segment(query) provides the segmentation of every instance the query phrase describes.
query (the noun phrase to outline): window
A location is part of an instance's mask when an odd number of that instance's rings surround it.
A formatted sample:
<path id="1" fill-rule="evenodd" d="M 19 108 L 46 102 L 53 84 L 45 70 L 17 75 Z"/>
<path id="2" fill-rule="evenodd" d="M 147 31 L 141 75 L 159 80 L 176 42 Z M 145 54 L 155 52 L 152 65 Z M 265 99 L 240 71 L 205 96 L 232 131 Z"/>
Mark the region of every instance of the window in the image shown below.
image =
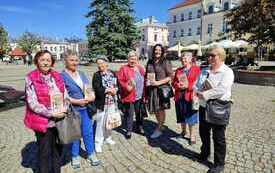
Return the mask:
<path id="1" fill-rule="evenodd" d="M 224 10 L 229 10 L 229 2 L 225 2 L 224 5 Z"/>
<path id="2" fill-rule="evenodd" d="M 202 12 L 200 8 L 197 12 L 197 18 L 200 18 L 201 16 L 201 12 Z"/>
<path id="3" fill-rule="evenodd" d="M 177 36 L 176 30 L 174 30 L 173 34 L 173 38 L 176 38 Z"/>
<path id="4" fill-rule="evenodd" d="M 223 33 L 227 33 L 228 31 L 228 25 L 226 19 L 224 17 L 223 22 L 223 26 L 222 31 Z"/>
<path id="5" fill-rule="evenodd" d="M 212 34 L 213 28 L 213 24 L 208 24 L 208 32 L 206 33 L 211 34 Z"/>
<path id="6" fill-rule="evenodd" d="M 184 37 L 184 29 L 181 29 L 181 37 Z"/>
<path id="7" fill-rule="evenodd" d="M 192 29 L 190 27 L 188 30 L 188 36 L 192 36 Z"/>
<path id="8" fill-rule="evenodd" d="M 45 51 L 46 50 L 49 48 L 45 47 Z"/>
<path id="9" fill-rule="evenodd" d="M 189 16 L 188 19 L 191 20 L 192 20 L 192 12 L 189 12 Z"/>
<path id="10" fill-rule="evenodd" d="M 145 53 L 145 50 L 146 49 L 142 48 L 142 53 L 141 53 L 144 57 Z"/>
<path id="11" fill-rule="evenodd" d="M 200 35 L 201 33 L 201 27 L 197 27 L 197 33 L 195 34 Z"/>
<path id="12" fill-rule="evenodd" d="M 157 42 L 157 34 L 154 34 L 154 41 Z"/>
<path id="13" fill-rule="evenodd" d="M 208 13 L 211 14 L 214 12 L 214 8 L 213 5 L 212 5 L 208 7 Z"/>
<path id="14" fill-rule="evenodd" d="M 181 21 L 184 21 L 184 14 L 182 12 L 181 17 Z"/>
<path id="15" fill-rule="evenodd" d="M 145 41 L 145 35 L 143 33 L 142 37 L 142 41 Z"/>
<path id="16" fill-rule="evenodd" d="M 53 51 L 53 49 L 54 48 L 50 47 L 50 51 Z"/>
<path id="17" fill-rule="evenodd" d="M 175 14 L 173 17 L 173 22 L 176 23 L 177 22 L 177 18 Z"/>
<path id="18" fill-rule="evenodd" d="M 54 51 L 56 52 L 57 51 L 57 47 L 54 47 Z"/>
<path id="19" fill-rule="evenodd" d="M 60 51 L 62 51 L 62 46 L 59 47 Z"/>

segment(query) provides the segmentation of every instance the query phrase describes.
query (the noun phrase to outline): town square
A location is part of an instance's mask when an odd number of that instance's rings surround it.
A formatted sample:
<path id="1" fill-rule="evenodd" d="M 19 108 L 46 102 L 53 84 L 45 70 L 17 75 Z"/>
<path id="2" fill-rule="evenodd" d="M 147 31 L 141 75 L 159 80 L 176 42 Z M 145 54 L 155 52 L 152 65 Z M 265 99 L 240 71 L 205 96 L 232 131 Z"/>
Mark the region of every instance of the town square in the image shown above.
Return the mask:
<path id="1" fill-rule="evenodd" d="M 275 173 L 275 21 L 275 2 L 271 0 L 173 0 L 169 2 L 162 2 L 155 0 L 141 1 L 121 0 L 87 0 L 79 2 L 51 0 L 47 3 L 31 0 L 31 3 L 13 2 L 0 2 L 0 39 L 0 173 L 87 173 L 91 172 L 100 173 L 220 173 Z M 55 19 L 48 16 L 48 12 L 60 12 Z M 63 26 L 53 23 L 64 20 Z M 26 22 L 21 23 L 24 13 Z M 64 21 L 70 15 L 71 21 Z"/>

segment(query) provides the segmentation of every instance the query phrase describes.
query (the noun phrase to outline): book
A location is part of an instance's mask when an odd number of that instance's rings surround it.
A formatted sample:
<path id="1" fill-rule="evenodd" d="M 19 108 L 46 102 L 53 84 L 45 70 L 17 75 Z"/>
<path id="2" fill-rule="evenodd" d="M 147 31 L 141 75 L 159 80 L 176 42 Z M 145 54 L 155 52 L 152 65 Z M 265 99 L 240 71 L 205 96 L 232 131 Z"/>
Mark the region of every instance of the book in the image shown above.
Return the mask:
<path id="1" fill-rule="evenodd" d="M 206 79 L 204 83 L 203 84 L 202 90 L 205 91 L 213 88 L 213 85 L 211 81 L 207 79 Z"/>
<path id="2" fill-rule="evenodd" d="M 179 83 L 180 81 L 183 85 L 188 86 L 188 80 L 186 75 L 184 74 L 180 74 L 178 77 Z"/>
<path id="3" fill-rule="evenodd" d="M 92 89 L 89 85 L 85 84 L 84 85 L 83 91 L 84 95 L 85 100 L 86 99 L 92 96 Z"/>
<path id="4" fill-rule="evenodd" d="M 156 80 L 155 75 L 155 73 L 147 73 L 147 81 L 146 82 L 147 86 L 148 86 L 152 85 L 152 81 L 153 82 Z"/>
<path id="5" fill-rule="evenodd" d="M 50 93 L 50 97 L 51 109 L 53 112 L 53 113 L 57 113 L 61 112 L 63 107 L 64 107 L 63 94 L 61 93 L 55 92 L 57 93 Z"/>

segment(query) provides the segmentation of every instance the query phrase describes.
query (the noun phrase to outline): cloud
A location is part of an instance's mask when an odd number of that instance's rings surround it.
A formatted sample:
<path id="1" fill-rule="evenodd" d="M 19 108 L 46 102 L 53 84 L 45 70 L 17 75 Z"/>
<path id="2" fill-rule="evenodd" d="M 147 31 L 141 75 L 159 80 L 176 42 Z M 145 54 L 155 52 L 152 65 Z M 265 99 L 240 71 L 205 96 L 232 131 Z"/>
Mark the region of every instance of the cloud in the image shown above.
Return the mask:
<path id="1" fill-rule="evenodd" d="M 0 11 L 2 11 L 14 13 L 20 13 L 29 14 L 33 12 L 32 10 L 22 7 L 10 6 L 0 6 Z"/>

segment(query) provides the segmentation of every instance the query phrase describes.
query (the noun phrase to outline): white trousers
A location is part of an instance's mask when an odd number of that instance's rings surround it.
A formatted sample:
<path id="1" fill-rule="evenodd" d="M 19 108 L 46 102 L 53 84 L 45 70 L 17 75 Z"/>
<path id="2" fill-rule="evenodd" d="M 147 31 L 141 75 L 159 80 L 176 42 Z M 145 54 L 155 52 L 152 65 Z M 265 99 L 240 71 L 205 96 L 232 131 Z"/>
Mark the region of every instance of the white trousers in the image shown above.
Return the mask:
<path id="1" fill-rule="evenodd" d="M 101 146 L 106 139 L 111 139 L 111 134 L 112 130 L 107 130 L 105 126 L 105 122 L 107 117 L 107 114 L 110 113 L 115 112 L 115 105 L 113 104 L 104 107 L 104 111 L 100 110 L 97 110 L 96 119 L 96 126 L 95 141 L 95 145 L 99 145 Z"/>

